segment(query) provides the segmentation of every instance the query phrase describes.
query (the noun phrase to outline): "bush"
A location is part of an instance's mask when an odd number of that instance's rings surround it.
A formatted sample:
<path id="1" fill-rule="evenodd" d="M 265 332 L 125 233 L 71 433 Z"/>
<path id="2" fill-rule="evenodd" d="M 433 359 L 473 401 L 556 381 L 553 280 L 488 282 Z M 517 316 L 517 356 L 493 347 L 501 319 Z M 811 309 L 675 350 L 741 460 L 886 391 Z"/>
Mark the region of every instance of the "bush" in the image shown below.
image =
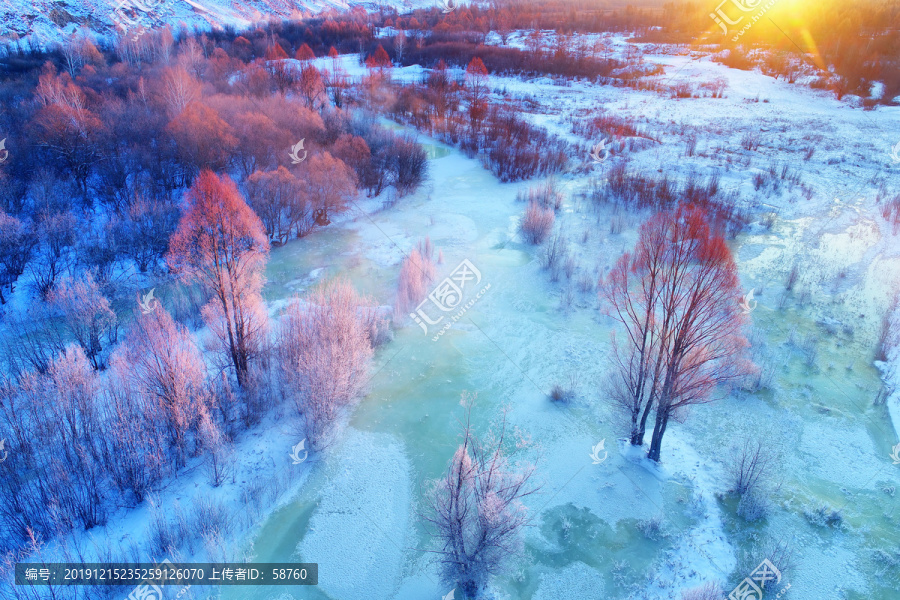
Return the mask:
<path id="1" fill-rule="evenodd" d="M 550 392 L 549 396 L 552 401 L 562 403 L 567 403 L 574 399 L 575 395 L 574 389 L 570 387 L 565 387 L 558 384 L 554 384 Z"/>
<path id="2" fill-rule="evenodd" d="M 555 216 L 552 208 L 543 208 L 535 201 L 531 201 L 524 214 L 520 227 L 524 237 L 527 242 L 534 245 L 541 244 L 549 235 L 552 230 L 555 220 Z"/>
<path id="3" fill-rule="evenodd" d="M 434 252 L 430 239 L 427 237 L 417 245 L 402 262 L 398 280 L 398 286 L 396 312 L 398 318 L 406 314 L 423 300 L 428 292 L 427 287 L 435 278 L 435 268 L 433 256 Z"/>
<path id="4" fill-rule="evenodd" d="M 748 522 L 753 522 L 767 517 L 770 511 L 770 506 L 768 501 L 765 497 L 758 493 L 749 493 L 741 496 L 737 509 L 737 515 L 741 517 Z"/>
<path id="5" fill-rule="evenodd" d="M 638 521 L 637 526 L 638 530 L 648 539 L 656 541 L 666 538 L 669 535 L 664 524 L 662 517 L 658 515 L 649 519 Z"/>
<path id="6" fill-rule="evenodd" d="M 564 195 L 557 187 L 555 180 L 551 178 L 543 185 L 530 186 L 526 193 L 520 190 L 517 196 L 517 201 L 526 201 L 530 203 L 537 202 L 542 208 L 551 208 L 554 212 L 560 209 L 564 199 Z"/>
<path id="7" fill-rule="evenodd" d="M 831 526 L 835 526 L 839 528 L 842 524 L 843 520 L 842 514 L 840 510 L 835 510 L 827 504 L 823 504 L 816 508 L 804 510 L 804 517 L 813 525 L 822 527 Z"/>

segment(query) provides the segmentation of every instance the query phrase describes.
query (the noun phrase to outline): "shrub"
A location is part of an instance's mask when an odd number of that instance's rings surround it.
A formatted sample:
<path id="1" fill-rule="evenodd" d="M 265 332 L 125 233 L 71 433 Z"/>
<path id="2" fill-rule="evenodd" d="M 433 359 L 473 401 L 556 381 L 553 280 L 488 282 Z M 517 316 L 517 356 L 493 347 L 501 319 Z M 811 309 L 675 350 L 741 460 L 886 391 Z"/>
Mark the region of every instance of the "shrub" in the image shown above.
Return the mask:
<path id="1" fill-rule="evenodd" d="M 835 526 L 839 528 L 842 524 L 843 520 L 842 511 L 833 509 L 829 504 L 823 504 L 815 508 L 808 508 L 804 510 L 804 517 L 813 525 L 822 527 L 831 526 Z"/>
<path id="2" fill-rule="evenodd" d="M 404 315 L 421 302 L 426 297 L 428 285 L 435 279 L 435 268 L 433 256 L 434 252 L 430 239 L 427 237 L 417 245 L 402 262 L 398 279 L 398 286 L 396 310 L 398 316 Z"/>
<path id="3" fill-rule="evenodd" d="M 574 388 L 570 386 L 568 387 L 558 384 L 554 384 L 550 392 L 549 396 L 552 401 L 562 403 L 567 403 L 574 399 L 575 395 Z"/>
<path id="4" fill-rule="evenodd" d="M 555 216 L 552 208 L 543 208 L 535 201 L 531 201 L 524 214 L 520 227 L 524 237 L 527 242 L 534 245 L 541 244 L 549 235 L 552 230 L 555 220 Z"/>
<path id="5" fill-rule="evenodd" d="M 666 538 L 669 534 L 666 530 L 662 517 L 658 515 L 649 519 L 638 521 L 636 526 L 641 533 L 648 539 L 655 541 Z"/>

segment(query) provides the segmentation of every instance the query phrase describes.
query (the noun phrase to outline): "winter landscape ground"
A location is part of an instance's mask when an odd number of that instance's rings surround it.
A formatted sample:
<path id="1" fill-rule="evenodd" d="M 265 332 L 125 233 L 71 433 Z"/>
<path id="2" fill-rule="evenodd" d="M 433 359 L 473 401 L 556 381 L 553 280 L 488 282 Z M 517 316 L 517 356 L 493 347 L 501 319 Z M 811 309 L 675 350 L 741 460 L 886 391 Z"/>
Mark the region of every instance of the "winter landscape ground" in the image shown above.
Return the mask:
<path id="1" fill-rule="evenodd" d="M 509 1 L 419 4 L 131 3 L 117 24 L 114 5 L 6 6 L 0 28 L 0 450 L 0 599 L 372 599 L 893 600 L 900 583 L 900 130 L 900 6 L 872 0 L 851 6 L 795 0 L 643 4 Z M 59 565 L 202 565 L 316 565 L 316 585 L 235 585 L 152 576 L 102 585 L 45 580 Z"/>

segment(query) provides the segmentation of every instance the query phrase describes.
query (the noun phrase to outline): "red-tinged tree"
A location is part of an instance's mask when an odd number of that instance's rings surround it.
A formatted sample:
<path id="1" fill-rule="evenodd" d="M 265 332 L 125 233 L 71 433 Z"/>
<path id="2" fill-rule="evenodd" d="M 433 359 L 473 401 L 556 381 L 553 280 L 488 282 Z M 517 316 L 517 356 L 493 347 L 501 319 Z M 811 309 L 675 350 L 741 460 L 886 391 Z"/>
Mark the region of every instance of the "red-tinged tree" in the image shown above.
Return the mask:
<path id="1" fill-rule="evenodd" d="M 354 169 L 357 174 L 357 179 L 362 180 L 363 175 L 370 166 L 371 158 L 371 151 L 365 140 L 361 137 L 350 134 L 343 134 L 336 141 L 331 151 L 332 155 Z"/>
<path id="2" fill-rule="evenodd" d="M 140 314 L 113 358 L 113 362 L 122 361 L 121 372 L 147 404 L 146 408 L 153 417 L 152 421 L 161 425 L 168 446 L 172 451 L 172 459 L 176 468 L 184 466 L 187 457 L 195 448 L 191 445 L 199 427 L 199 420 L 207 400 L 205 390 L 206 367 L 202 355 L 185 327 L 175 322 L 163 306 L 156 306 L 151 312 Z"/>
<path id="3" fill-rule="evenodd" d="M 227 167 L 238 141 L 234 134 L 231 126 L 223 120 L 215 110 L 203 104 L 195 102 L 189 105 L 167 125 L 166 130 L 176 144 L 176 153 L 183 164 L 188 167 L 189 173 L 195 173 L 202 169 L 223 169 Z"/>
<path id="4" fill-rule="evenodd" d="M 328 52 L 328 57 L 332 59 L 333 60 L 335 60 L 339 58 L 339 54 L 335 47 L 331 46 Z"/>
<path id="5" fill-rule="evenodd" d="M 307 43 L 303 43 L 298 49 L 295 55 L 295 59 L 302 61 L 310 61 L 316 58 L 315 54 L 311 48 Z M 331 50 L 334 50 L 333 46 Z"/>
<path id="6" fill-rule="evenodd" d="M 95 112 L 88 107 L 88 99 L 82 88 L 74 84 L 67 72 L 57 76 L 55 68 L 49 65 L 42 72 L 36 92 L 36 97 L 41 107 L 36 114 L 31 126 L 38 144 L 49 149 L 62 161 L 62 165 L 73 175 L 83 195 L 87 196 L 87 183 L 92 167 L 99 159 L 100 141 L 105 132 L 102 121 Z"/>
<path id="7" fill-rule="evenodd" d="M 487 114 L 488 104 L 488 71 L 483 62 L 479 57 L 474 57 L 467 66 L 466 73 L 466 78 L 469 95 L 469 115 L 473 130 L 477 131 L 481 122 L 482 122 Z"/>
<path id="8" fill-rule="evenodd" d="M 444 60 L 440 59 L 430 73 L 427 82 L 428 86 L 433 93 L 433 102 L 435 111 L 439 117 L 443 118 L 447 113 L 451 104 L 451 91 L 452 87 L 450 78 L 447 71 L 448 67 Z"/>
<path id="9" fill-rule="evenodd" d="M 357 193 L 355 173 L 344 163 L 327 152 L 323 152 L 312 156 L 307 162 L 305 178 L 310 201 L 316 210 L 322 210 L 326 221 L 329 216 L 345 211 L 348 203 Z"/>
<path id="10" fill-rule="evenodd" d="M 253 57 L 253 46 L 247 38 L 243 36 L 239 36 L 234 41 L 232 45 L 232 52 L 235 57 L 245 63 L 249 62 Z"/>
<path id="11" fill-rule="evenodd" d="M 245 178 L 258 169 L 267 167 L 273 162 L 275 150 L 283 147 L 289 143 L 284 131 L 267 115 L 257 111 L 244 111 L 228 118 L 238 142 L 235 147 L 235 158 L 242 174 Z"/>
<path id="12" fill-rule="evenodd" d="M 306 65 L 301 69 L 297 85 L 297 90 L 307 108 L 314 110 L 318 109 L 325 101 L 325 85 L 320 71 L 314 65 Z"/>
<path id="13" fill-rule="evenodd" d="M 375 52 L 366 59 L 366 66 L 371 69 L 377 69 L 383 72 L 386 69 L 390 68 L 392 64 L 389 56 L 381 44 L 379 45 Z"/>
<path id="14" fill-rule="evenodd" d="M 309 232 L 313 226 L 312 213 L 307 191 L 303 181 L 295 177 L 287 168 L 280 166 L 277 170 L 267 172 L 257 171 L 250 176 L 247 182 L 248 198 L 251 206 L 261 219 L 265 227 L 267 234 L 272 241 L 283 245 L 293 234 L 299 237 Z"/>
<path id="15" fill-rule="evenodd" d="M 734 259 L 722 236 L 711 231 L 704 209 L 682 204 L 675 210 L 660 212 L 641 227 L 635 250 L 622 256 L 602 286 L 601 294 L 611 308 L 610 314 L 625 327 L 625 335 L 621 341 L 614 339 L 615 370 L 611 388 L 615 400 L 625 407 L 631 421 L 631 443 L 641 445 L 650 411 L 657 411 L 648 458 L 659 462 L 662 441 L 669 420 L 691 405 L 710 402 L 717 386 L 734 383 L 746 377 L 755 367 L 744 357 L 748 343 L 742 332 L 744 320 L 739 309 L 739 284 Z"/>
<path id="16" fill-rule="evenodd" d="M 266 49 L 265 58 L 267 61 L 288 59 L 289 57 L 285 50 L 283 49 L 281 45 L 276 42 L 275 44 L 270 46 Z"/>
<path id="17" fill-rule="evenodd" d="M 260 294 L 264 281 L 263 273 L 269 250 L 269 243 L 261 221 L 245 202 L 231 178 L 226 175 L 218 176 L 210 171 L 202 171 L 186 195 L 188 206 L 171 240 L 167 263 L 188 281 L 197 282 L 213 297 L 203 310 L 204 318 L 219 339 L 240 386 L 245 387 L 248 382 L 250 365 L 263 346 L 267 324 L 263 301 Z"/>
<path id="18" fill-rule="evenodd" d="M 219 91 L 225 92 L 229 89 L 228 80 L 232 73 L 236 71 L 239 65 L 238 61 L 231 58 L 223 48 L 216 48 L 210 57 L 208 76 Z"/>

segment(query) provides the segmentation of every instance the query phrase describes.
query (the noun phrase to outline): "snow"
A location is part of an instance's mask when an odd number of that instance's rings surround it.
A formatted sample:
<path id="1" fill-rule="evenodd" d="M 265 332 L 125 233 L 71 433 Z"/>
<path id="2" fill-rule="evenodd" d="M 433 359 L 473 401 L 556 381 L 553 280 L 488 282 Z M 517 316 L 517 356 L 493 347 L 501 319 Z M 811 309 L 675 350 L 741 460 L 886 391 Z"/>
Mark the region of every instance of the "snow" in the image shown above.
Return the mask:
<path id="1" fill-rule="evenodd" d="M 389 436 L 360 432 L 350 427 L 346 433 L 346 439 L 328 455 L 324 467 L 328 481 L 321 493 L 317 509 L 310 523 L 310 529 L 298 548 L 303 561 L 319 563 L 319 587 L 332 597 L 386 599 L 393 597 L 401 574 L 408 541 L 404 533 L 409 529 L 411 516 L 410 467 L 401 444 Z"/>
<path id="2" fill-rule="evenodd" d="M 602 576 L 595 570 L 580 562 L 558 570 L 542 574 L 539 587 L 532 598 L 536 600 L 583 599 L 600 598 L 604 597 L 605 582 Z"/>

